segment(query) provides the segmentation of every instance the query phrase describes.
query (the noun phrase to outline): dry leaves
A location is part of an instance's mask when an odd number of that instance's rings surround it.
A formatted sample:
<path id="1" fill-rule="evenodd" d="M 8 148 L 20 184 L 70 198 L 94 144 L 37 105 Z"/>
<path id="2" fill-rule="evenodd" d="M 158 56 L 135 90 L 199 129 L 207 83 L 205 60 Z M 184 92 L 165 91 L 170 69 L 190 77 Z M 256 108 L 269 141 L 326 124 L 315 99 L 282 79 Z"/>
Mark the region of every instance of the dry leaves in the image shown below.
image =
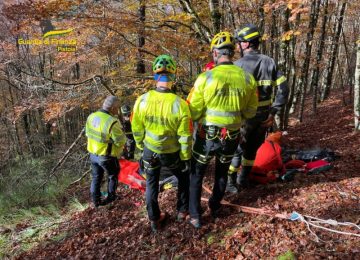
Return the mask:
<path id="1" fill-rule="evenodd" d="M 346 259 L 355 258 L 359 255 L 360 242 L 358 238 L 353 238 L 317 230 L 317 234 L 324 242 L 316 242 L 304 224 L 262 216 L 240 213 L 229 207 L 224 207 L 221 218 L 215 223 L 211 222 L 208 209 L 204 214 L 204 227 L 199 231 L 195 231 L 186 223 L 175 223 L 175 190 L 169 190 L 160 194 L 160 207 L 170 213 L 171 217 L 163 231 L 157 234 L 152 234 L 149 227 L 143 196 L 140 192 L 130 190 L 120 187 L 120 194 L 124 199 L 117 201 L 113 205 L 96 210 L 90 209 L 75 215 L 71 221 L 59 228 L 57 235 L 66 232 L 65 238 L 57 242 L 50 237 L 46 243 L 32 251 L 21 255 L 18 259 L 51 258 L 100 258 L 113 259 L 168 258 L 255 259 L 274 258 L 280 256 L 296 256 L 300 259 L 319 258 Z M 279 183 L 263 186 L 258 186 L 251 190 L 243 191 L 238 195 L 225 198 L 233 203 L 254 207 L 267 207 L 279 213 L 297 211 L 301 213 L 326 219 L 330 218 L 340 221 L 348 221 L 360 224 L 360 207 L 359 203 L 360 189 L 360 161 L 355 159 L 360 147 L 360 137 L 352 133 L 352 128 L 347 126 L 352 122 L 352 106 L 341 106 L 341 94 L 321 104 L 317 116 L 310 116 L 310 105 L 306 111 L 309 115 L 305 117 L 305 123 L 292 125 L 288 130 L 290 141 L 289 145 L 298 148 L 313 148 L 314 146 L 333 149 L 342 156 L 334 164 L 335 168 L 327 172 L 327 177 L 323 175 L 307 176 L 299 173 L 293 182 Z M 204 181 L 209 185 L 212 181 L 213 165 Z M 206 203 L 202 208 L 207 209 Z M 336 117 L 337 124 L 333 124 Z"/>

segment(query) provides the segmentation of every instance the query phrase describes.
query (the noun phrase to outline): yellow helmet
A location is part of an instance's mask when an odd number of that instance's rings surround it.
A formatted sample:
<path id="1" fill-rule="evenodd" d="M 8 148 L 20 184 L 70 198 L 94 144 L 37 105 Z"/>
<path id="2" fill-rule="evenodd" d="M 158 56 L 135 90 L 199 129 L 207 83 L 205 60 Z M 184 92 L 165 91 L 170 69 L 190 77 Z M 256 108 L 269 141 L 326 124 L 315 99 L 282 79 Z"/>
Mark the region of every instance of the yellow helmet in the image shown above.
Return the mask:
<path id="1" fill-rule="evenodd" d="M 211 42 L 210 48 L 211 52 L 214 48 L 219 49 L 224 48 L 235 49 L 235 43 L 233 35 L 230 33 L 225 31 L 219 33 L 214 36 Z"/>

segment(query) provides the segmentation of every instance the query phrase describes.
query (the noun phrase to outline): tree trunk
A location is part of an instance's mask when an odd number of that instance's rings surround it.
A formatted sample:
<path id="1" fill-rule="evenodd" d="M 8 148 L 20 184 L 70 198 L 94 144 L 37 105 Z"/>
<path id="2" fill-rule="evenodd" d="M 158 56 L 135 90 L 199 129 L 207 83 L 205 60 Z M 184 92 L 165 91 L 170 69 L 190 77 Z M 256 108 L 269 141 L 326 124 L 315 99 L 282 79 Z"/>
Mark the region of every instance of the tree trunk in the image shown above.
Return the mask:
<path id="1" fill-rule="evenodd" d="M 75 74 L 76 81 L 77 80 L 81 79 L 80 78 L 80 64 L 77 62 L 76 62 L 74 70 Z"/>
<path id="2" fill-rule="evenodd" d="M 343 106 L 346 106 L 345 89 L 345 85 L 343 76 L 343 72 L 342 67 L 339 63 L 339 58 L 337 58 L 337 74 L 336 79 L 338 79 L 338 82 L 337 80 L 336 85 L 340 84 L 341 88 L 342 98 L 342 102 Z"/>
<path id="3" fill-rule="evenodd" d="M 265 1 L 263 0 L 261 0 L 258 5 L 259 7 L 258 11 L 260 19 L 260 21 L 258 27 L 261 34 L 262 35 L 266 34 L 265 33 L 265 14 L 263 6 Z M 266 41 L 261 41 L 261 43 L 262 53 L 266 53 Z"/>
<path id="4" fill-rule="evenodd" d="M 316 62 L 314 70 L 310 88 L 313 92 L 312 109 L 314 114 L 316 113 L 318 97 L 318 84 L 319 80 L 320 64 L 322 60 L 323 53 L 325 44 L 326 30 L 327 23 L 328 19 L 328 0 L 325 0 L 324 5 L 324 13 L 321 28 L 321 35 L 319 41 L 320 41 L 316 57 Z"/>
<path id="5" fill-rule="evenodd" d="M 23 118 L 24 129 L 25 135 L 25 140 L 28 146 L 28 148 L 33 157 L 35 157 L 36 156 L 34 151 L 32 141 L 31 134 L 30 117 L 30 113 L 28 112 L 26 113 L 24 113 Z"/>
<path id="6" fill-rule="evenodd" d="M 297 78 L 296 73 L 296 62 L 295 53 L 296 37 L 294 37 L 290 46 L 291 67 L 291 73 L 293 76 L 291 81 L 291 85 L 289 91 L 289 96 L 288 101 L 285 107 L 284 118 L 284 129 L 287 129 L 288 124 L 289 114 L 293 111 L 291 111 L 294 105 L 294 100 L 296 104 L 295 90 Z"/>
<path id="7" fill-rule="evenodd" d="M 226 6 L 225 11 L 226 9 L 226 11 L 224 15 L 226 17 L 228 17 L 228 24 L 231 25 L 233 30 L 237 29 L 236 28 L 235 19 L 234 10 L 232 8 L 231 2 L 225 0 L 224 3 Z"/>
<path id="8" fill-rule="evenodd" d="M 345 0 L 342 4 L 342 5 L 338 19 L 337 27 L 334 39 L 334 47 L 332 52 L 330 61 L 329 66 L 327 70 L 326 81 L 321 97 L 321 101 L 323 101 L 328 97 L 332 83 L 333 78 L 333 74 L 336 60 L 338 51 L 340 35 L 341 35 L 343 21 L 344 19 L 344 15 L 346 7 L 347 2 Z"/>
<path id="9" fill-rule="evenodd" d="M 311 59 L 312 45 L 315 28 L 317 24 L 319 9 L 320 4 L 320 0 L 315 0 L 317 1 L 312 1 L 311 8 L 309 24 L 309 30 L 307 34 L 305 57 L 304 63 L 302 67 L 300 85 L 299 83 L 300 95 L 300 106 L 298 118 L 301 123 L 303 120 L 303 116 L 305 99 L 307 91 L 308 78 L 309 72 L 309 66 Z"/>
<path id="10" fill-rule="evenodd" d="M 360 131 L 360 39 L 357 44 L 357 57 L 356 64 L 355 77 L 354 82 L 355 80 L 354 93 L 354 111 L 355 127 L 355 131 Z"/>
<path id="11" fill-rule="evenodd" d="M 145 72 L 144 53 L 141 51 L 145 44 L 145 10 L 146 12 L 145 0 L 139 0 L 138 17 L 138 41 L 137 45 L 138 45 L 137 55 L 137 59 L 136 72 L 139 73 L 144 74 Z"/>
<path id="12" fill-rule="evenodd" d="M 275 39 L 277 35 L 275 34 L 277 34 L 276 11 L 275 9 L 272 9 L 271 16 L 271 25 L 270 46 L 270 50 L 269 52 L 271 57 L 274 59 L 277 64 L 278 60 L 278 57 L 277 57 L 275 49 L 278 44 L 276 44 Z M 274 0 L 272 0 L 272 3 L 274 3 Z"/>
<path id="13" fill-rule="evenodd" d="M 219 10 L 219 0 L 209 0 L 209 5 L 211 17 L 211 19 L 213 27 L 213 34 L 220 32 L 221 22 L 221 14 Z"/>
<path id="14" fill-rule="evenodd" d="M 20 140 L 19 131 L 16 122 L 13 122 L 14 137 L 14 138 L 16 142 L 16 146 L 15 144 L 16 151 L 18 155 L 23 155 L 22 147 L 21 144 Z M 10 84 L 8 87 L 9 91 L 11 104 L 12 108 L 14 107 L 15 103 L 15 102 L 12 90 Z M 14 117 L 15 115 L 15 110 L 14 112 Z"/>
<path id="15" fill-rule="evenodd" d="M 288 40 L 286 40 L 281 42 L 281 47 L 280 58 L 278 63 L 279 67 L 278 69 L 282 71 L 286 76 L 288 78 L 290 74 L 290 71 L 291 65 L 289 61 L 289 45 L 290 41 Z M 284 16 L 283 29 L 283 33 L 288 32 L 290 29 L 289 18 L 290 14 L 290 10 L 288 9 L 287 8 L 284 12 Z M 288 83 L 289 85 L 289 81 L 288 79 Z"/>
<path id="16" fill-rule="evenodd" d="M 51 79 L 54 78 L 54 73 L 55 75 L 54 69 L 55 65 L 54 64 L 55 60 L 53 56 L 54 55 L 49 54 L 49 76 Z"/>
<path id="17" fill-rule="evenodd" d="M 291 44 L 289 46 L 289 74 L 288 72 L 289 77 L 288 84 L 290 84 L 289 95 L 288 101 L 285 107 L 284 118 L 284 129 L 287 129 L 289 117 L 289 114 L 292 113 L 292 110 L 296 102 L 297 93 L 295 93 L 296 87 L 297 78 L 296 71 L 296 59 L 295 50 L 296 46 L 297 38 L 295 35 L 291 40 Z M 297 13 L 296 22 L 296 27 L 299 25 L 301 16 Z"/>
<path id="18" fill-rule="evenodd" d="M 202 42 L 207 43 L 211 42 L 212 38 L 212 36 L 211 32 L 207 26 L 202 22 L 199 16 L 193 7 L 190 0 L 179 0 L 179 2 L 182 7 L 183 11 L 190 15 L 192 17 L 193 23 L 194 26 L 197 33 L 199 33 Z"/>

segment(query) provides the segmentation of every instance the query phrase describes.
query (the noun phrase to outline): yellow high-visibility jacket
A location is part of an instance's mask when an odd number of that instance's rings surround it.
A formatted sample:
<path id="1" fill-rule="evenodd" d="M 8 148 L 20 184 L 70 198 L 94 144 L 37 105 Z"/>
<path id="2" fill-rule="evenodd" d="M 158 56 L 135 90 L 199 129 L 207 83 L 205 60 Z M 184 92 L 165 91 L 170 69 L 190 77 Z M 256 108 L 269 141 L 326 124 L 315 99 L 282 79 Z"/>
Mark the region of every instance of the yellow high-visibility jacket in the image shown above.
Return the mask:
<path id="1" fill-rule="evenodd" d="M 87 119 L 85 131 L 88 141 L 87 148 L 88 152 L 96 155 L 105 156 L 109 156 L 113 157 L 120 158 L 122 150 L 126 140 L 121 127 L 120 123 L 118 119 L 112 116 L 105 110 L 100 110 L 89 115 Z"/>
<path id="2" fill-rule="evenodd" d="M 258 104 L 258 99 L 256 94 L 257 86 L 253 76 L 237 66 L 227 63 L 218 65 L 214 68 L 199 75 L 187 99 L 191 114 L 193 120 L 205 125 L 212 125 L 226 128 L 230 130 L 235 130 L 239 129 L 244 119 L 255 117 Z"/>
<path id="3" fill-rule="evenodd" d="M 192 132 L 192 125 L 190 112 L 187 103 L 169 90 L 158 88 L 155 90 L 151 90 L 138 98 L 135 103 L 131 120 L 133 133 L 136 144 L 139 149 L 143 149 L 144 145 L 153 152 L 160 154 L 173 153 L 179 151 L 181 160 L 187 160 L 191 158 Z"/>

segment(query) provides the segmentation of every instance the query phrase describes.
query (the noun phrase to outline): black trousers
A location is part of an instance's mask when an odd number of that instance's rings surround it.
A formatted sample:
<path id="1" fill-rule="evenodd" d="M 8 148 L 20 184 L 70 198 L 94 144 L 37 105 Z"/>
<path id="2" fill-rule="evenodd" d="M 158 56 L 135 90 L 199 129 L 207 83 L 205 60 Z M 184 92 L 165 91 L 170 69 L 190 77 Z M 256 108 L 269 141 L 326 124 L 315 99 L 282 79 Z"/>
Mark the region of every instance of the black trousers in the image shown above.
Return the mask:
<path id="1" fill-rule="evenodd" d="M 239 168 L 242 161 L 242 157 L 247 160 L 254 161 L 256 157 L 256 153 L 258 149 L 262 144 L 265 140 L 266 134 L 268 129 L 261 126 L 262 121 L 266 120 L 268 116 L 268 113 L 262 113 L 261 115 L 257 115 L 255 118 L 247 120 L 245 126 L 241 128 L 242 141 L 237 148 L 231 163 L 231 168 L 235 169 Z M 247 165 L 245 162 L 245 166 L 251 166 Z"/>
<path id="2" fill-rule="evenodd" d="M 215 168 L 215 177 L 214 184 L 211 196 L 209 200 L 209 206 L 211 210 L 216 210 L 220 208 L 221 204 L 220 204 L 225 192 L 227 181 L 227 174 L 231 160 L 238 145 L 239 141 L 239 135 L 233 139 L 226 139 L 222 141 L 218 138 L 211 139 L 211 140 L 204 138 L 197 134 L 195 140 L 192 157 L 190 181 L 190 191 L 189 210 L 191 218 L 201 218 L 201 204 L 202 183 L 205 172 L 210 161 L 214 156 L 216 157 Z"/>
<path id="3" fill-rule="evenodd" d="M 159 182 L 161 167 L 165 166 L 177 177 L 178 181 L 177 199 L 177 203 L 176 207 L 178 212 L 187 212 L 189 205 L 189 171 L 183 172 L 181 171 L 182 165 L 179 154 L 178 152 L 174 153 L 164 154 L 157 154 L 146 147 L 144 147 L 143 155 L 142 159 L 143 159 L 144 168 L 146 175 L 146 205 L 148 213 L 149 218 L 151 221 L 155 221 L 159 219 L 160 215 L 160 210 L 158 200 L 159 186 Z"/>
<path id="4" fill-rule="evenodd" d="M 108 178 L 108 197 L 111 198 L 115 197 L 115 193 L 117 188 L 118 182 L 118 176 L 120 169 L 120 165 L 118 159 L 114 157 L 106 156 L 98 156 L 90 153 L 90 157 L 92 172 L 92 179 L 90 191 L 91 193 L 93 203 L 97 203 L 100 201 L 101 193 L 100 188 L 103 177 L 106 171 Z"/>
<path id="5" fill-rule="evenodd" d="M 134 159 L 134 153 L 136 145 L 135 140 L 130 138 L 127 138 L 126 141 L 122 155 L 125 159 L 129 160 Z"/>

